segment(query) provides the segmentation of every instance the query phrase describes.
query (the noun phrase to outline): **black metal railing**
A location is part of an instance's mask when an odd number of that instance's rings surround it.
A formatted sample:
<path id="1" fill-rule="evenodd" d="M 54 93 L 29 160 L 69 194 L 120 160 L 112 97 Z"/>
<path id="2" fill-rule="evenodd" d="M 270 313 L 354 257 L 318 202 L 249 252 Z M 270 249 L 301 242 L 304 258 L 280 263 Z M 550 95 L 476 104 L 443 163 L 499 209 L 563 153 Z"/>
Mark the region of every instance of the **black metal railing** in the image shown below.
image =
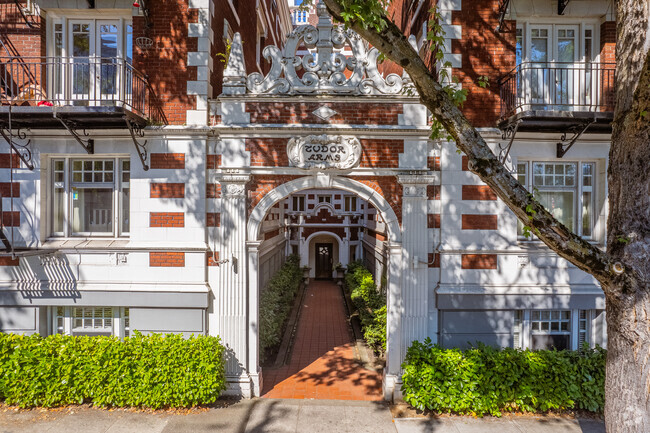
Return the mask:
<path id="1" fill-rule="evenodd" d="M 499 80 L 501 105 L 501 119 L 507 118 L 523 111 L 534 110 L 582 111 L 613 111 L 614 103 L 614 97 L 615 63 L 562 63 L 558 62 L 544 63 L 527 62 L 521 64 Z"/>
<path id="2" fill-rule="evenodd" d="M 138 71 L 127 61 L 121 58 L 79 57 L 0 57 L 0 105 L 54 106 L 111 106 L 122 107 L 155 123 L 166 123 L 158 100 L 145 75 Z"/>

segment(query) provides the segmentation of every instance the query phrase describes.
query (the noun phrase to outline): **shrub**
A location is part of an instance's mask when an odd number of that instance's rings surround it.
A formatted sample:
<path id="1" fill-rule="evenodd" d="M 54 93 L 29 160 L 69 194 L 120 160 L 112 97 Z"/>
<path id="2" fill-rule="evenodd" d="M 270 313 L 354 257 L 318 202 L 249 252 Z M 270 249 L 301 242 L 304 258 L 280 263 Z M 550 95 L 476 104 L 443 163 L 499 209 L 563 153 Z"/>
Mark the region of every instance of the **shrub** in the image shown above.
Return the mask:
<path id="1" fill-rule="evenodd" d="M 293 303 L 294 298 L 300 286 L 302 278 L 302 271 L 299 266 L 300 257 L 296 255 L 292 255 L 287 258 L 284 264 L 271 279 L 262 293 L 260 297 L 260 305 L 259 309 L 260 321 L 260 349 L 262 360 L 266 357 L 272 348 L 280 344 L 285 323 L 290 313 Z"/>
<path id="2" fill-rule="evenodd" d="M 602 412 L 604 405 L 604 387 L 606 351 L 600 348 L 592 350 L 585 346 L 581 352 L 548 350 L 544 351 L 532 351 L 507 348 L 497 349 L 483 345 L 463 351 L 459 349 L 443 349 L 427 340 L 423 343 L 415 341 L 408 351 L 402 367 L 404 369 L 402 391 L 406 402 L 421 410 L 428 409 L 433 411 L 483 415 L 488 414 L 500 416 L 502 411 L 519 411 L 534 412 L 555 409 L 583 409 L 595 412 Z"/>
<path id="3" fill-rule="evenodd" d="M 0 399 L 4 399 L 6 403 L 22 407 L 41 406 L 49 407 L 87 402 L 102 406 L 130 406 L 155 408 L 166 407 L 184 407 L 213 403 L 225 388 L 224 349 L 218 337 L 206 336 L 195 336 L 185 339 L 180 335 L 169 335 L 154 334 L 145 336 L 135 331 L 133 336 L 122 341 L 115 337 L 79 337 L 56 335 L 46 337 L 0 334 Z"/>
<path id="4" fill-rule="evenodd" d="M 377 352 L 384 352 L 386 349 L 386 298 L 378 291 L 372 275 L 359 261 L 348 264 L 348 270 L 345 277 L 346 284 L 351 293 L 351 298 L 359 312 L 364 335 L 364 340 Z"/>

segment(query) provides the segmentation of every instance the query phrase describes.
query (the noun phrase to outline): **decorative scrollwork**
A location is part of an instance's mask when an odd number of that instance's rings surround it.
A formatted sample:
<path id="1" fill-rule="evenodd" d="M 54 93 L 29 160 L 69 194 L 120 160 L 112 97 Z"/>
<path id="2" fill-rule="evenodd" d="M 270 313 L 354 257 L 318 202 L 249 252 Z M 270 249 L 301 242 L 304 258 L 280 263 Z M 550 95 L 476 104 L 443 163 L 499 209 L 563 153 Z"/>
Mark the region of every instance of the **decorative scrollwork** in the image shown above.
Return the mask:
<path id="1" fill-rule="evenodd" d="M 385 78 L 377 71 L 378 50 L 370 47 L 358 34 L 341 26 L 334 26 L 323 2 L 319 1 L 317 5 L 318 22 L 317 26 L 305 25 L 297 27 L 288 37 L 283 50 L 273 46 L 267 46 L 263 52 L 263 57 L 272 64 L 270 70 L 266 76 L 256 72 L 245 77 L 241 67 L 244 63 L 240 37 L 235 36 L 224 76 L 224 93 L 229 94 L 237 93 L 234 87 L 241 87 L 241 82 L 245 80 L 247 92 L 251 94 L 379 94 L 412 94 L 407 89 L 413 89 L 412 85 L 396 74 L 390 74 Z M 347 46 L 353 54 L 349 58 L 341 50 Z M 297 55 L 298 50 L 312 50 L 302 56 Z"/>
<path id="2" fill-rule="evenodd" d="M 501 143 L 497 144 L 500 150 L 498 160 L 503 164 L 505 164 L 507 160 L 510 151 L 520 124 L 521 124 L 522 120 L 520 119 L 513 123 L 506 125 L 502 131 L 502 140 L 509 140 L 507 144 L 504 147 Z"/>
<path id="3" fill-rule="evenodd" d="M 149 170 L 149 166 L 147 162 L 148 156 L 148 152 L 146 148 L 147 140 L 145 140 L 143 144 L 138 141 L 137 137 L 144 138 L 144 130 L 141 126 L 137 124 L 132 122 L 129 118 L 125 116 L 124 119 L 129 130 L 133 142 L 142 164 L 143 168 L 145 171 Z"/>
<path id="4" fill-rule="evenodd" d="M 34 170 L 33 157 L 31 149 L 31 140 L 27 138 L 26 133 L 19 129 L 14 133 L 4 125 L 0 125 L 0 134 L 17 154 L 18 156 L 28 168 L 30 170 Z"/>

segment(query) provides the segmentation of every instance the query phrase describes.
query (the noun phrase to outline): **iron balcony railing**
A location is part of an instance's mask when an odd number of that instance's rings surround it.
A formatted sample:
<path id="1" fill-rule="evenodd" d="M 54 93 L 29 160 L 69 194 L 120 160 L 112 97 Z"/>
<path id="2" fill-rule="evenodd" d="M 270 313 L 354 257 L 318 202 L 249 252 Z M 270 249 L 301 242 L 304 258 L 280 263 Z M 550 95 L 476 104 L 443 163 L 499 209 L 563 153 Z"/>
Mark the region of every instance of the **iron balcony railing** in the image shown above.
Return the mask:
<path id="1" fill-rule="evenodd" d="M 108 106 L 121 107 L 155 123 L 166 123 L 158 100 L 145 75 L 138 71 L 127 61 L 121 58 L 81 57 L 0 57 L 0 104 L 5 105 L 54 106 L 78 106 L 91 107 Z"/>
<path id="2" fill-rule="evenodd" d="M 525 62 L 521 64 L 499 80 L 501 105 L 501 118 L 505 119 L 521 112 L 532 110 L 580 111 L 613 111 L 614 103 L 614 93 L 615 63 L 562 63 L 558 62 L 548 63 Z"/>

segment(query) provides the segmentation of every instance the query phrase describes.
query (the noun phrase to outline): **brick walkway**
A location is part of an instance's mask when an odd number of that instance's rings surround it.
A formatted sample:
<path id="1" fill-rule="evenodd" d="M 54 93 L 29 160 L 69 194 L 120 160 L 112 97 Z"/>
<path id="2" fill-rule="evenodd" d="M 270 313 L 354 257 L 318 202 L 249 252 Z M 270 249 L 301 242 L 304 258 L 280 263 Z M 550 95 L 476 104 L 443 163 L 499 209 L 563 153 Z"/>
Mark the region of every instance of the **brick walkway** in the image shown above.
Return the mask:
<path id="1" fill-rule="evenodd" d="M 355 359 L 355 345 L 345 312 L 344 302 L 340 287 L 329 281 L 312 281 L 307 288 L 289 363 L 277 369 L 263 369 L 263 397 L 270 398 L 368 400 L 382 400 L 381 386 L 382 382 L 381 374 L 364 368 Z"/>

